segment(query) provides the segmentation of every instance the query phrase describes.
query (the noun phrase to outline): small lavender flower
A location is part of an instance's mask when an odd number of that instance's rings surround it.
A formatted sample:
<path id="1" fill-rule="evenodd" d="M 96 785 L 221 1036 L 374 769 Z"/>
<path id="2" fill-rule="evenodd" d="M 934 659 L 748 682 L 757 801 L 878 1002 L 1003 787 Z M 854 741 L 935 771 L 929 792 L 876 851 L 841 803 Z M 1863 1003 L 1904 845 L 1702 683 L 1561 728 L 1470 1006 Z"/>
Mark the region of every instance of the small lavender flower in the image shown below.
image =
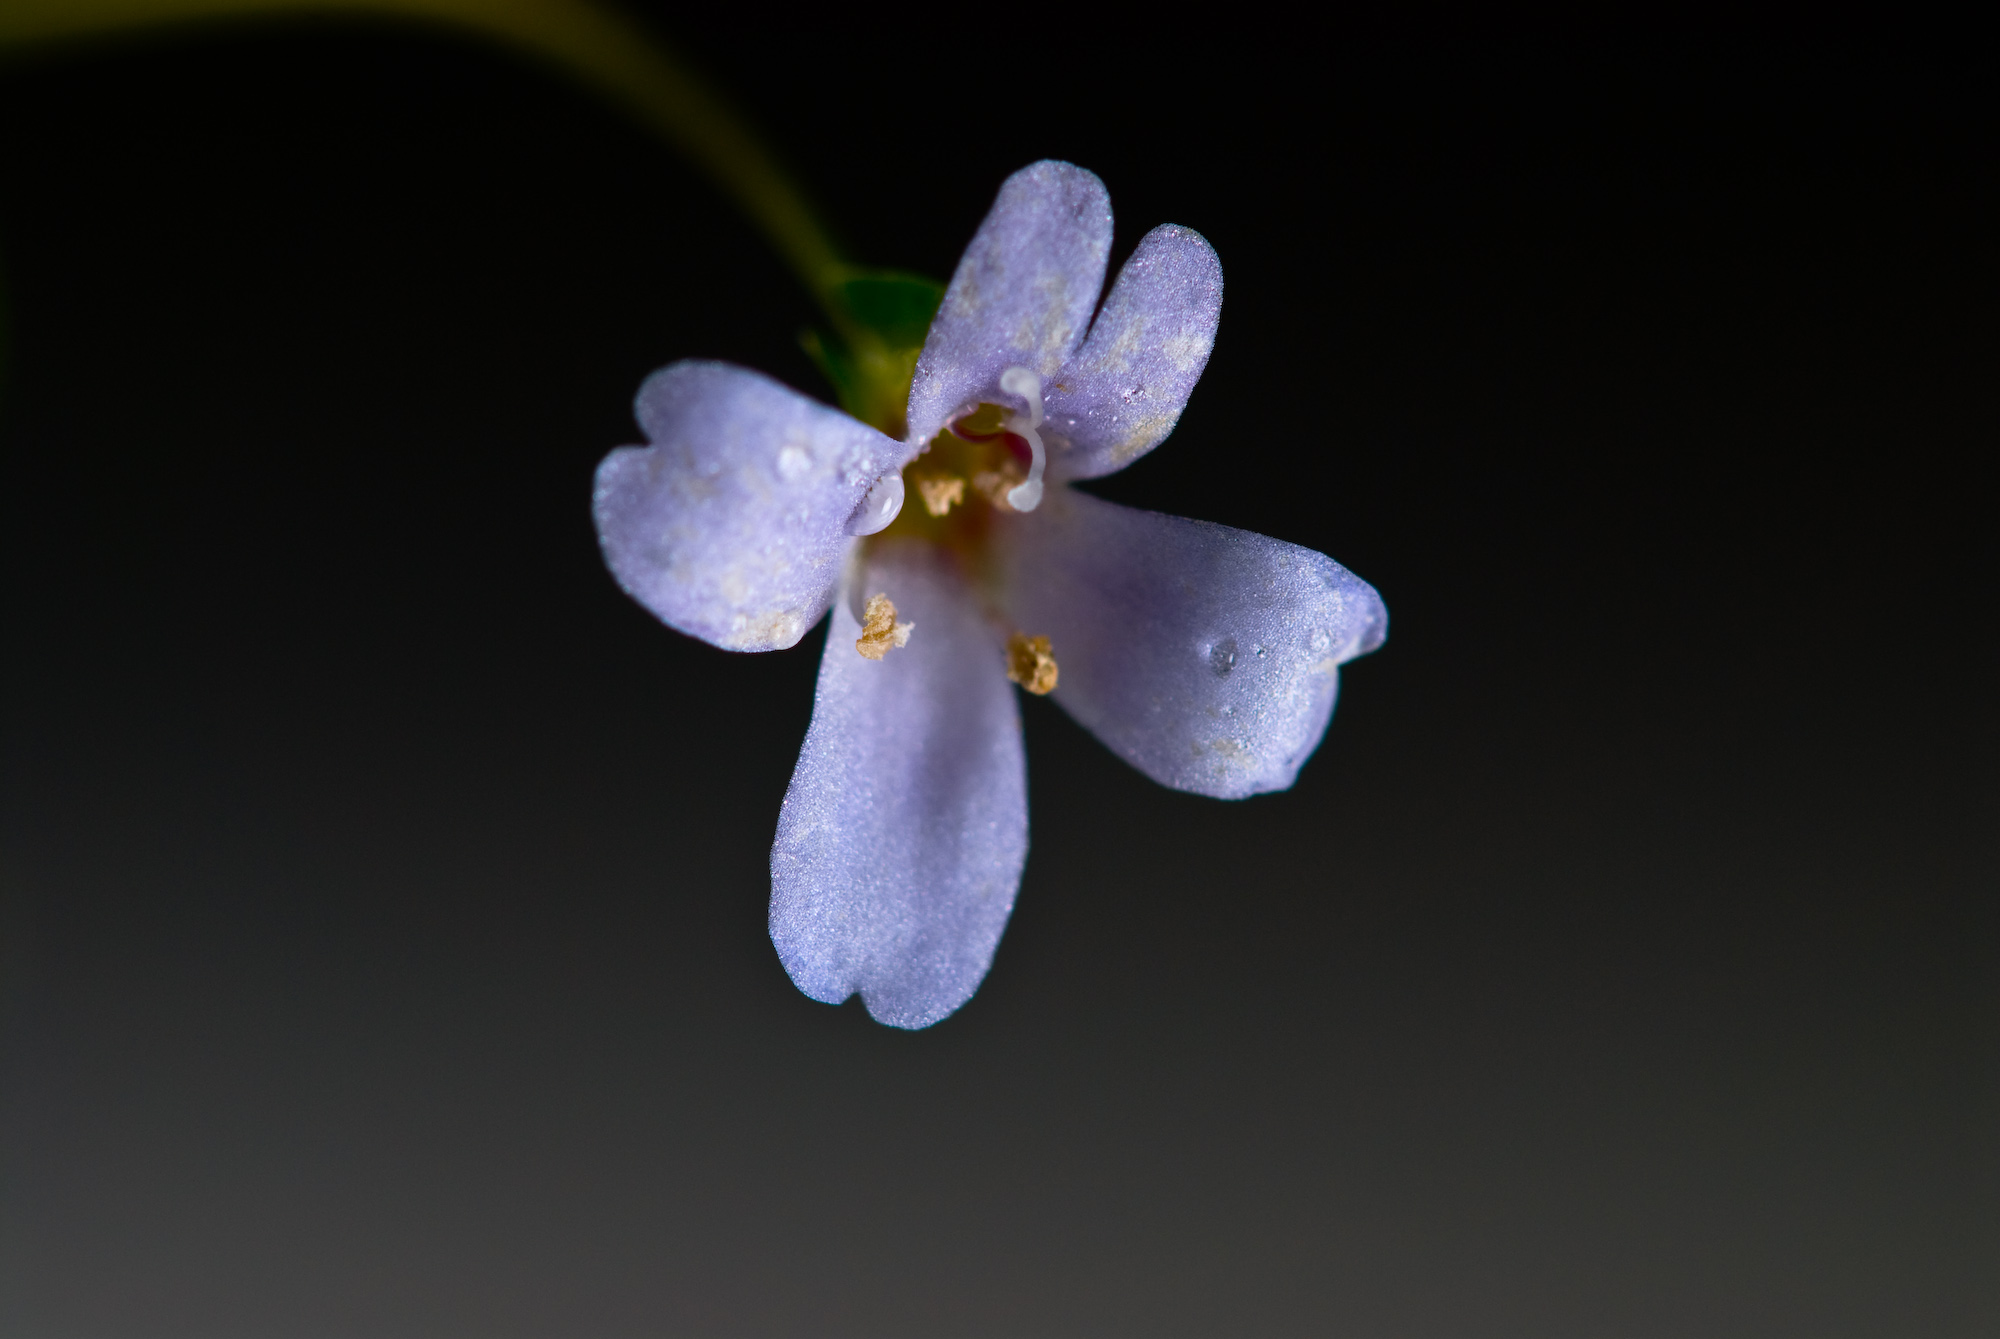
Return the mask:
<path id="1" fill-rule="evenodd" d="M 1288 788 L 1324 734 L 1335 702 L 1338 665 L 1383 643 L 1388 615 L 1374 589 L 1320 553 L 1232 528 L 1115 506 L 1065 486 L 1122 469 L 1168 436 L 1208 361 L 1223 289 L 1218 259 L 1201 235 L 1169 224 L 1145 236 L 1095 315 L 1113 231 L 1107 192 L 1093 173 L 1049 160 L 1012 175 L 960 262 L 915 363 L 902 441 L 744 368 L 687 360 L 652 374 L 638 394 L 637 415 L 651 445 L 614 450 L 598 469 L 593 509 L 607 564 L 622 588 L 670 626 L 730 650 L 790 647 L 832 607 L 811 724 L 781 812 L 772 858 L 771 936 L 790 975 L 807 996 L 837 1004 L 858 991 L 877 1021 L 920 1029 L 957 1010 L 982 981 L 1013 905 L 1027 851 L 1026 767 L 1013 682 L 1053 698 L 1115 752 L 1164 786 L 1226 799 Z"/>

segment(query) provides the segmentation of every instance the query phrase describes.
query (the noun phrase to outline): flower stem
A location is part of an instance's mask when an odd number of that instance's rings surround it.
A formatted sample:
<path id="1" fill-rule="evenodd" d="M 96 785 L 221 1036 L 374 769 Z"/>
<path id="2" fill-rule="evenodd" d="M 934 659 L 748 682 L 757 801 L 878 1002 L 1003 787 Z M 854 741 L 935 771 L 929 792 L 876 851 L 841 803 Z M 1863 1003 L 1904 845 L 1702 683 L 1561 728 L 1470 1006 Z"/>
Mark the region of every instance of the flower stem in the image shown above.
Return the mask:
<path id="1" fill-rule="evenodd" d="M 0 5 L 0 52 L 33 43 L 228 20 L 301 15 L 345 14 L 413 19 L 473 30 L 546 59 L 593 86 L 664 137 L 711 176 L 764 233 L 839 328 L 850 323 L 840 286 L 851 274 L 803 196 L 753 134 L 673 52 L 630 20 L 591 0 L 5 0 Z"/>

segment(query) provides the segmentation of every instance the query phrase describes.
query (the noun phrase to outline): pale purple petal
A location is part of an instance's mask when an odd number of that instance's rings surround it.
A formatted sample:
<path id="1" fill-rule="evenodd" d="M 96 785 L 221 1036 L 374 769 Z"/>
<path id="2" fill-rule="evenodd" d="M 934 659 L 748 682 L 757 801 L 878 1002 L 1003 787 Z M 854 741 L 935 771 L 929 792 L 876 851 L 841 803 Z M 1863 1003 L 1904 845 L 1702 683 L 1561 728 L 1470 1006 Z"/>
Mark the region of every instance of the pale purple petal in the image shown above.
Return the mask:
<path id="1" fill-rule="evenodd" d="M 1035 512 L 995 528 L 1004 602 L 1023 633 L 1049 636 L 1060 673 L 1054 699 L 1109 747 L 1162 785 L 1223 799 L 1288 788 L 1324 733 L 1334 706 L 1339 664 L 1382 644 L 1388 614 L 1374 590 L 1338 564 L 1314 551 L 1229 527 L 1125 508 L 1058 486 Z"/>
<path id="2" fill-rule="evenodd" d="M 985 976 L 1015 899 L 1027 849 L 1025 762 L 1018 711 L 997 638 L 947 554 L 907 541 L 876 546 L 847 598 L 835 602 L 808 735 L 784 802 L 772 855 L 771 937 L 794 983 L 809 997 L 835 1004 L 858 992 L 877 1021 L 909 1029 L 929 1026 L 964 1004 Z M 857 654 L 855 604 L 879 592 L 890 596 L 900 620 L 915 625 L 906 645 L 873 662 Z"/>
<path id="3" fill-rule="evenodd" d="M 1056 376 L 1082 339 L 1102 290 L 1112 235 L 1109 195 L 1096 175 L 1064 162 L 1042 161 L 1011 175 L 960 261 L 918 361 L 909 404 L 910 440 L 925 444 L 954 416 L 995 395 L 1002 372 L 1023 365 L 1045 379 Z"/>
<path id="4" fill-rule="evenodd" d="M 853 541 L 847 525 L 876 481 L 901 469 L 912 450 L 841 412 L 824 406 L 759 373 L 723 363 L 684 360 L 651 374 L 638 393 L 637 416 L 652 446 L 615 449 L 601 462 L 596 475 L 593 512 L 607 565 L 625 591 L 667 624 L 726 649 L 752 651 L 783 648 L 795 644 L 826 609 Z"/>
<path id="5" fill-rule="evenodd" d="M 1082 347 L 1045 391 L 1047 421 L 1042 429 L 1051 453 L 1050 472 L 1058 478 L 1091 478 L 1118 471 L 1157 445 L 1174 428 L 1213 347 L 1222 301 L 1222 271 L 1214 250 L 1198 232 L 1166 224 L 1148 234 L 1122 269 Z"/>

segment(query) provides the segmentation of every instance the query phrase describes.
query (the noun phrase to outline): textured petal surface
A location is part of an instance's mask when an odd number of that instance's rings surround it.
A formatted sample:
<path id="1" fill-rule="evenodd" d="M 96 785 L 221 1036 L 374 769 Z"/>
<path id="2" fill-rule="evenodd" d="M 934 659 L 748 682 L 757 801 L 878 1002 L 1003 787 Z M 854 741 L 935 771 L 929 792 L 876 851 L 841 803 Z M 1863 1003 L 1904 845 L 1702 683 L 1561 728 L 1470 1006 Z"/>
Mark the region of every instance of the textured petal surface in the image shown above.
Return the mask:
<path id="1" fill-rule="evenodd" d="M 1167 224 L 1148 234 L 1122 269 L 1084 344 L 1045 391 L 1048 420 L 1043 430 L 1051 452 L 1051 470 L 1057 477 L 1088 478 L 1113 473 L 1153 448 L 1172 431 L 1212 351 L 1222 300 L 1222 271 L 1214 250 L 1198 232 Z"/>
<path id="2" fill-rule="evenodd" d="M 1050 491 L 1041 508 L 995 529 L 1008 610 L 1024 633 L 1049 636 L 1061 676 L 1054 699 L 1109 747 L 1162 785 L 1229 799 L 1287 787 L 1324 734 L 1334 705 L 1338 664 L 1380 646 L 1387 630 L 1387 612 L 1373 588 L 1320 553 L 1229 527 L 1125 508 L 1060 487 Z"/>
<path id="3" fill-rule="evenodd" d="M 955 414 L 996 393 L 1001 373 L 1013 366 L 1024 366 L 1047 379 L 1056 376 L 1083 337 L 1102 290 L 1112 236 L 1109 195 L 1096 175 L 1067 163 L 1044 160 L 1011 176 L 961 259 L 917 363 L 909 407 L 910 439 L 927 443 Z"/>
<path id="4" fill-rule="evenodd" d="M 877 479 L 900 468 L 912 451 L 888 437 L 761 374 L 723 363 L 684 361 L 655 372 L 640 388 L 636 413 L 651 445 L 616 449 L 601 462 L 596 475 L 593 511 L 606 563 L 623 589 L 669 625 L 726 649 L 753 651 L 793 646 L 826 609 L 852 544 L 846 524 Z"/>
<path id="5" fill-rule="evenodd" d="M 908 1029 L 929 1026 L 964 1004 L 984 977 L 1014 902 L 1027 850 L 1025 763 L 1018 709 L 996 639 L 949 560 L 929 547 L 906 542 L 878 547 L 858 581 L 858 592 L 887 594 L 914 631 L 905 647 L 868 661 L 854 649 L 860 630 L 847 598 L 835 603 L 810 728 L 784 803 L 772 855 L 771 935 L 788 972 L 805 995 L 836 1004 L 858 991 L 876 1020 Z"/>

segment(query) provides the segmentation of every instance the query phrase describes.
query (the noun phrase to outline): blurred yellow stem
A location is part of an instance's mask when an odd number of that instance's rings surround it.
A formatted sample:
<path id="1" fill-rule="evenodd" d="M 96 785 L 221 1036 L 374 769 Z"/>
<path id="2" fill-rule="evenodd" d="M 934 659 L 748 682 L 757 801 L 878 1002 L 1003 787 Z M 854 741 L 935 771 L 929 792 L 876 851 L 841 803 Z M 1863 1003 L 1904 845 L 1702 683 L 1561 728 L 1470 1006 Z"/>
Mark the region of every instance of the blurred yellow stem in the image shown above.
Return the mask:
<path id="1" fill-rule="evenodd" d="M 416 19 L 475 31 L 548 59 L 611 97 L 705 169 L 762 230 L 839 326 L 848 324 L 834 289 L 849 273 L 804 199 L 753 135 L 671 51 L 626 18 L 589 0 L 0 0 L 0 51 L 32 43 L 259 17 L 342 14 Z"/>

